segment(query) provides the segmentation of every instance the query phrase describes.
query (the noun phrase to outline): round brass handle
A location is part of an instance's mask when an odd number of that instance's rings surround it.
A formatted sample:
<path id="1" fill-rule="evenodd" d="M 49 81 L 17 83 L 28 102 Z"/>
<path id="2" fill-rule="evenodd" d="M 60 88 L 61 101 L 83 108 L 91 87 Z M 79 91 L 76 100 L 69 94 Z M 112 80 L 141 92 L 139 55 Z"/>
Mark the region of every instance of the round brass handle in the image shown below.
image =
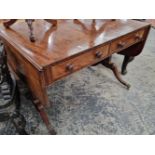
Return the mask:
<path id="1" fill-rule="evenodd" d="M 125 42 L 119 42 L 117 46 L 119 47 L 117 48 L 123 48 L 125 46 Z"/>
<path id="2" fill-rule="evenodd" d="M 142 39 L 141 38 L 141 37 L 138 33 L 136 36 L 135 34 L 135 38 L 137 41 Z"/>
<path id="3" fill-rule="evenodd" d="M 66 69 L 66 71 L 72 72 L 74 68 L 74 65 L 72 64 L 67 64 Z"/>
<path id="4" fill-rule="evenodd" d="M 95 53 L 95 57 L 97 58 L 101 58 L 102 54 L 102 52 L 98 51 Z"/>

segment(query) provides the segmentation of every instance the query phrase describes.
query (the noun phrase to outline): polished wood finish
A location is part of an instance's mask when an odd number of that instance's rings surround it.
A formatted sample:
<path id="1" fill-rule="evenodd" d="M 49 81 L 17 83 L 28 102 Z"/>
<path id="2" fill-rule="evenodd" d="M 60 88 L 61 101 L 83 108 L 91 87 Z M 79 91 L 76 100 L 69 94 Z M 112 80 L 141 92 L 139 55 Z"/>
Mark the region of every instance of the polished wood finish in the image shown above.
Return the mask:
<path id="1" fill-rule="evenodd" d="M 51 74 L 54 76 L 50 76 L 50 81 L 54 80 L 54 81 L 69 74 L 92 64 L 96 63 L 100 61 L 108 55 L 109 47 L 108 45 L 104 45 L 106 46 L 99 47 L 93 50 L 83 53 L 82 54 L 75 57 L 71 57 L 73 58 L 56 64 L 51 68 Z"/>
<path id="2" fill-rule="evenodd" d="M 27 24 L 30 32 L 30 36 L 29 37 L 31 42 L 35 42 L 35 37 L 33 31 L 33 22 L 36 20 L 32 19 L 25 19 L 25 21 Z M 6 28 L 10 28 L 10 26 L 17 22 L 17 19 L 9 19 L 11 20 L 7 20 L 3 21 L 3 23 Z M 50 23 L 54 26 L 57 26 L 57 20 L 49 19 L 43 19 L 46 21 L 49 23 Z"/>
<path id="3" fill-rule="evenodd" d="M 44 107 L 48 107 L 50 104 L 47 97 L 46 88 L 51 85 L 56 81 L 73 73 L 83 68 L 97 63 L 101 63 L 112 70 L 117 78 L 121 83 L 129 88 L 129 84 L 126 83 L 121 77 L 115 64 L 111 62 L 110 57 L 115 53 L 121 54 L 130 57 L 134 57 L 141 53 L 147 37 L 150 28 L 149 24 L 137 21 L 131 20 L 57 20 L 57 27 L 53 27 L 47 22 L 43 20 L 36 20 L 33 24 L 34 32 L 36 41 L 33 44 L 29 39 L 29 35 L 27 27 L 23 21 L 18 20 L 15 25 L 14 23 L 9 30 L 2 26 L 0 28 L 0 35 L 5 45 L 5 49 L 8 55 L 8 62 L 15 73 L 19 73 L 25 76 L 29 87 L 33 95 L 33 98 L 38 101 L 35 104 L 49 130 L 49 122 L 43 109 Z M 122 66 L 124 72 L 129 60 L 126 59 Z"/>
<path id="4" fill-rule="evenodd" d="M 121 38 L 116 40 L 112 42 L 110 50 L 111 55 L 113 53 L 115 53 L 128 47 L 138 42 L 142 41 L 144 34 L 145 30 L 143 29 L 141 30 L 140 30 L 136 32 L 130 34 L 126 36 L 121 37 Z"/>

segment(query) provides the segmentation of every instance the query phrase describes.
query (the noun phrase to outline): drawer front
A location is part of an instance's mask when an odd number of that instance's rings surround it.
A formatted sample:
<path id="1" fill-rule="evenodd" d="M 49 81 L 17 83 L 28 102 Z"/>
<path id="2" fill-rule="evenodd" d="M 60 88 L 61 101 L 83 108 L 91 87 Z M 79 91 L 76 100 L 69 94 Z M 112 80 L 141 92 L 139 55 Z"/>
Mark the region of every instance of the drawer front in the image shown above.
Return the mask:
<path id="1" fill-rule="evenodd" d="M 145 30 L 143 29 L 141 30 L 140 30 L 136 32 L 123 37 L 116 40 L 111 43 L 110 52 L 110 54 L 115 53 L 118 51 L 119 51 L 132 45 L 142 40 L 143 39 Z"/>
<path id="2" fill-rule="evenodd" d="M 60 78 L 64 76 L 72 73 L 82 68 L 90 65 L 100 61 L 106 57 L 108 56 L 109 45 L 104 45 L 103 47 L 99 47 L 93 50 L 87 52 L 70 59 L 71 60 L 68 60 L 64 62 L 59 63 L 53 66 L 52 69 L 52 76 L 53 78 L 51 79 L 55 80 Z"/>

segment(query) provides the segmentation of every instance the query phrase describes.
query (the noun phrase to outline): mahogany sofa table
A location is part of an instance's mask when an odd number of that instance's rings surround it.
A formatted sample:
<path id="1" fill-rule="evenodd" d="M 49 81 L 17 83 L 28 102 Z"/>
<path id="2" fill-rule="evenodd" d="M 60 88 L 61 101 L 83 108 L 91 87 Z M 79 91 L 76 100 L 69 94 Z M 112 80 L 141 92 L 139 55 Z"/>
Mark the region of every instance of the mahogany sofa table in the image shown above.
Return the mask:
<path id="1" fill-rule="evenodd" d="M 43 20 L 34 20 L 33 28 L 36 41 L 33 44 L 29 39 L 29 31 L 24 21 L 19 20 L 8 29 L 1 25 L 0 30 L 0 37 L 4 43 L 5 50 L 7 54 L 8 64 L 13 72 L 21 78 L 21 75 L 25 77 L 27 84 L 34 98 L 33 102 L 38 110 L 50 133 L 55 135 L 55 132 L 50 123 L 45 110 L 50 105 L 46 91 L 47 87 L 52 85 L 56 81 L 61 79 L 83 68 L 99 63 L 101 63 L 112 70 L 117 79 L 129 89 L 129 84 L 122 80 L 115 64 L 111 62 L 111 55 L 115 53 L 121 54 L 125 56 L 122 68 L 122 73 L 126 73 L 126 66 L 131 59 L 141 53 L 147 37 L 150 28 L 150 24 L 132 20 L 57 20 L 57 27 L 50 26 L 52 25 Z"/>

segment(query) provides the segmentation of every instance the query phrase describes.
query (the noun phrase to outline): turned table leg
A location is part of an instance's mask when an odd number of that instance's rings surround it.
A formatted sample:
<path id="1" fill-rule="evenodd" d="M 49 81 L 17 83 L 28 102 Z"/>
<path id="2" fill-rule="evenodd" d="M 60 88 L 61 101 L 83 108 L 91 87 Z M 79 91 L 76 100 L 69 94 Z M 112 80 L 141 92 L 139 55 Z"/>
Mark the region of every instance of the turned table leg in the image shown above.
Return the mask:
<path id="1" fill-rule="evenodd" d="M 36 108 L 40 115 L 48 130 L 51 135 L 56 135 L 57 134 L 53 127 L 52 126 L 50 122 L 47 114 L 43 105 L 42 106 L 38 100 L 35 100 L 33 101 L 36 107 Z"/>
<path id="2" fill-rule="evenodd" d="M 124 58 L 121 71 L 122 75 L 128 74 L 127 73 L 127 69 L 126 69 L 129 62 L 130 62 L 135 58 L 130 56 L 125 55 Z"/>
<path id="3" fill-rule="evenodd" d="M 129 84 L 122 79 L 116 65 L 112 62 L 111 61 L 111 57 L 110 57 L 106 58 L 106 59 L 102 61 L 102 64 L 106 67 L 112 70 L 114 74 L 118 81 L 120 81 L 123 85 L 127 87 L 128 90 L 130 88 L 130 84 Z"/>

